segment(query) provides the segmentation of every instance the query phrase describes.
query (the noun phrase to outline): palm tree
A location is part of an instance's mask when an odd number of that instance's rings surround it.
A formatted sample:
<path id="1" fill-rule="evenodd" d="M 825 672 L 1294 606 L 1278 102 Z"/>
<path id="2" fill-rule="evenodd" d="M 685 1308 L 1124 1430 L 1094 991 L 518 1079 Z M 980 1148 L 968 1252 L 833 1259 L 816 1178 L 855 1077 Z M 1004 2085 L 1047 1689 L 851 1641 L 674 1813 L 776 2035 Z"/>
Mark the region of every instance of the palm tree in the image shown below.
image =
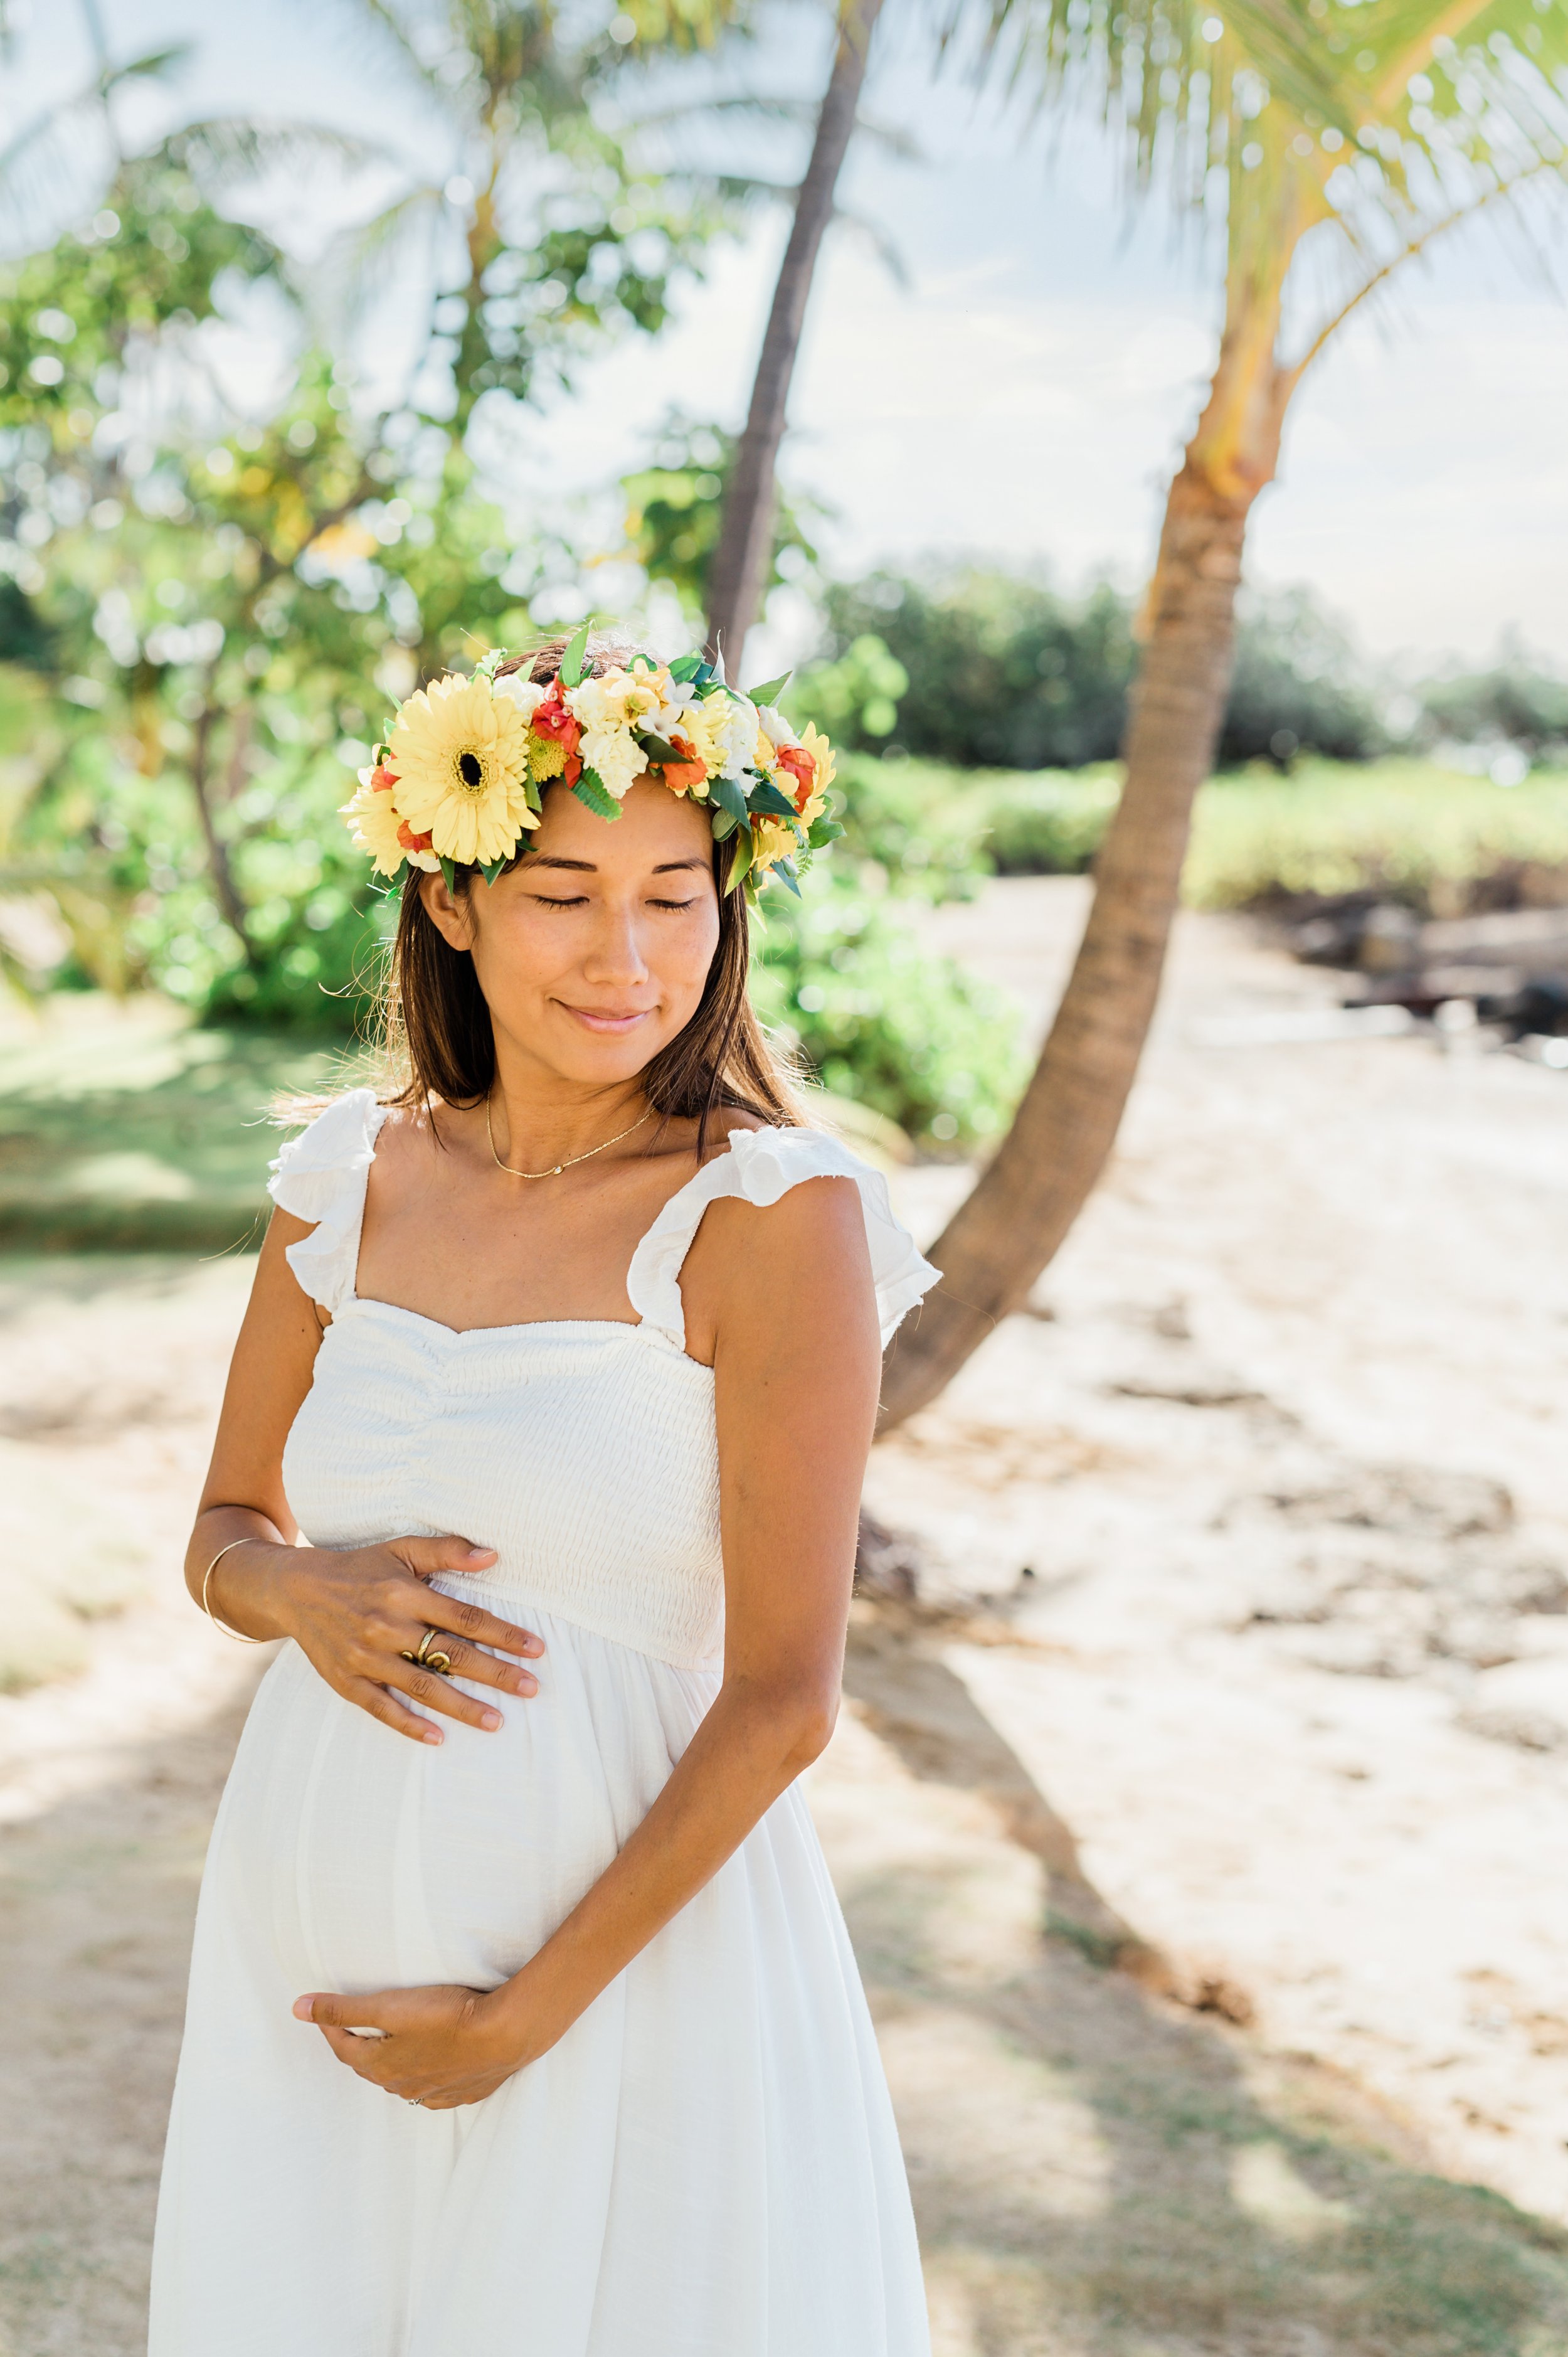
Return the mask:
<path id="1" fill-rule="evenodd" d="M 885 1429 L 930 1401 L 1001 1318 L 1018 1307 L 1065 1237 L 1111 1151 L 1155 1006 L 1196 794 L 1210 766 L 1230 679 L 1235 600 L 1251 505 L 1274 477 L 1288 406 L 1304 376 L 1359 306 L 1437 236 L 1564 167 L 1568 115 L 1560 78 L 1568 60 L 1568 6 L 1550 0 L 994 0 L 993 38 L 1014 80 L 1050 102 L 1093 93 L 1128 139 L 1142 180 L 1161 173 L 1197 200 L 1217 167 L 1227 181 L 1224 325 L 1208 399 L 1171 488 L 1144 613 L 1144 651 L 1124 737 L 1124 792 L 1100 860 L 1085 935 L 1063 1000 L 1009 1135 L 931 1252 L 945 1281 L 891 1351 L 885 1386 Z M 1333 261 L 1343 285 L 1326 317 L 1291 349 L 1281 322 L 1300 264 Z"/>
<path id="2" fill-rule="evenodd" d="M 589 338 L 613 325 L 655 330 L 664 323 L 671 276 L 694 261 L 741 183 L 676 162 L 656 174 L 639 156 L 639 127 L 624 105 L 647 61 L 714 45 L 736 14 L 736 0 L 644 0 L 634 16 L 622 11 L 607 29 L 585 27 L 545 0 L 343 0 L 349 20 L 369 35 L 429 105 L 435 125 L 402 191 L 381 214 L 339 240 L 335 257 L 344 311 L 350 317 L 392 283 L 424 292 L 430 319 L 421 355 L 435 332 L 449 340 L 451 407 L 439 416 L 459 442 L 480 399 L 493 391 L 526 400 L 553 377 L 561 382 Z"/>
<path id="3" fill-rule="evenodd" d="M 839 30 L 829 81 L 819 111 L 811 153 L 796 197 L 793 220 L 762 344 L 746 424 L 737 447 L 725 497 L 720 533 L 708 577 L 707 642 L 722 653 L 729 676 L 738 681 L 746 637 L 756 619 L 771 552 L 777 457 L 784 432 L 789 395 L 817 259 L 834 210 L 838 181 L 854 124 L 871 41 L 883 0 L 842 0 Z"/>

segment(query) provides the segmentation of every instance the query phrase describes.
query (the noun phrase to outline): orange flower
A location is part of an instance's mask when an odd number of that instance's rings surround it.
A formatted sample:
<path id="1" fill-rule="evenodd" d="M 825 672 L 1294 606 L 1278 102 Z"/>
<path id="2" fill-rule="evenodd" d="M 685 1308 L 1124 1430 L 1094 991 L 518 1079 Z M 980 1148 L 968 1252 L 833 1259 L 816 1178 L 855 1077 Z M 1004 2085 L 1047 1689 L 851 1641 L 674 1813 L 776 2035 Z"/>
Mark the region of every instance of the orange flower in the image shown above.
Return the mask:
<path id="1" fill-rule="evenodd" d="M 705 782 L 708 774 L 705 763 L 696 757 L 689 740 L 679 735 L 673 735 L 670 741 L 682 759 L 662 763 L 660 773 L 663 783 L 672 791 L 682 793 Z"/>
<path id="2" fill-rule="evenodd" d="M 391 791 L 398 782 L 395 773 L 384 765 L 376 767 L 371 772 L 369 783 L 373 791 Z"/>
<path id="3" fill-rule="evenodd" d="M 815 789 L 817 775 L 815 763 L 810 752 L 803 746 L 786 746 L 778 748 L 775 758 L 779 770 L 789 773 L 796 784 L 795 805 L 797 813 L 802 812 Z"/>
<path id="4" fill-rule="evenodd" d="M 406 851 L 421 850 L 429 851 L 432 846 L 432 836 L 430 833 L 414 833 L 406 821 L 401 821 L 397 830 L 397 839 Z"/>
<path id="5" fill-rule="evenodd" d="M 531 725 L 534 733 L 559 741 L 568 755 L 575 754 L 581 738 L 581 724 L 563 702 L 559 680 L 553 683 L 550 695 L 535 709 Z"/>

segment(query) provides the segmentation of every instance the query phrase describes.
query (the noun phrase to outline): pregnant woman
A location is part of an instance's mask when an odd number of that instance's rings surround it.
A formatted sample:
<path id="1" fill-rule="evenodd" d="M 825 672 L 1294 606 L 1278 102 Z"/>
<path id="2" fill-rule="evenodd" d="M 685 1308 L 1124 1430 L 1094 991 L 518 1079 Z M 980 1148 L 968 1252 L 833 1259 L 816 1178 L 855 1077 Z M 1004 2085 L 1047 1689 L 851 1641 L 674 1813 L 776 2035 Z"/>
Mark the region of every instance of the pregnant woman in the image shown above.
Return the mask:
<path id="1" fill-rule="evenodd" d="M 581 631 L 571 642 L 413 695 L 348 810 L 357 841 L 402 888 L 388 1017 L 398 1077 L 331 1103 L 274 1165 L 274 1200 L 188 1561 L 193 1594 L 234 1635 L 284 1641 L 251 1709 L 207 1860 L 155 2253 L 151 2357 L 924 2357 L 928 2333 L 908 2188 L 863 1992 L 797 1778 L 833 1725 L 862 1474 L 874 1425 L 881 1343 L 936 1276 L 891 1216 L 882 1178 L 798 1114 L 746 999 L 747 902 L 828 839 L 829 748 L 689 659 L 669 666 Z"/>

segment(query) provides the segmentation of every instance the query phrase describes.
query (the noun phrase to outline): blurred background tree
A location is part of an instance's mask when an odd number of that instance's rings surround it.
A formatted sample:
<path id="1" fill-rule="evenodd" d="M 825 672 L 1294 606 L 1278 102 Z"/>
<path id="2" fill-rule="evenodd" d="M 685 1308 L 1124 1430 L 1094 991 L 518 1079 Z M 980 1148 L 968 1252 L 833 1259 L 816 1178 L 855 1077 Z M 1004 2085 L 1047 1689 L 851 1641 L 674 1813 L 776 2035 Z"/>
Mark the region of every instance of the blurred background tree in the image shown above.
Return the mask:
<path id="1" fill-rule="evenodd" d="M 121 165 L 87 219 L 0 280 L 0 387 L 10 697 L 37 721 L 4 812 L 6 882 L 48 892 L 71 944 L 57 977 L 122 989 L 146 979 L 199 1009 L 339 1028 L 363 998 L 387 916 L 334 815 L 387 705 L 428 674 L 531 631 L 529 599 L 548 544 L 519 533 L 479 490 L 470 432 L 487 406 L 514 412 L 563 377 L 575 357 L 618 334 L 658 332 L 675 274 L 697 267 L 739 184 L 643 167 L 596 102 L 651 50 L 712 38 L 722 12 L 645 6 L 624 38 L 568 37 L 548 12 L 502 5 L 398 15 L 366 0 L 366 28 L 439 100 L 452 144 L 438 184 L 421 174 L 364 229 L 338 240 L 314 284 L 222 204 L 231 187 L 314 135 L 246 124 L 199 125 Z M 323 303 L 351 330 L 394 284 L 413 328 L 396 399 L 316 340 Z M 222 334 L 264 299 L 298 357 L 279 389 L 237 382 Z M 105 66 L 94 89 L 103 108 L 119 77 Z"/>
<path id="2" fill-rule="evenodd" d="M 300 124 L 201 121 L 124 156 L 115 131 L 123 93 L 175 70 L 170 51 L 98 65 L 65 105 L 22 126 L 3 158 L 12 262 L 0 279 L 0 963 L 27 988 L 159 989 L 199 1018 L 346 1039 L 367 1003 L 389 917 L 335 814 L 392 704 L 421 678 L 545 629 L 592 597 L 602 551 L 570 507 L 523 515 L 505 487 L 537 413 L 589 354 L 660 333 L 678 285 L 759 198 L 797 189 L 699 162 L 725 149 L 694 127 L 768 111 L 810 146 L 821 110 L 719 91 L 709 67 L 732 19 L 706 1 L 628 10 L 585 32 L 530 7 L 334 0 L 374 83 L 418 102 L 417 158 Z M 929 1146 L 957 1150 L 1000 1135 L 1022 1082 L 1012 1017 L 919 947 L 919 903 L 972 890 L 990 868 L 1081 870 L 1097 860 L 1122 798 L 1114 757 L 1141 658 L 1133 602 L 1105 580 L 1067 593 L 1047 575 L 952 555 L 832 579 L 820 552 L 832 521 L 807 495 L 773 489 L 763 595 L 780 590 L 811 651 L 786 696 L 841 745 L 846 842 L 762 937 L 759 988 L 816 1070 Z M 1375 678 L 1307 597 L 1242 597 L 1216 759 L 1319 796 L 1322 767 L 1442 742 L 1504 780 L 1551 757 L 1568 734 L 1568 689 L 1548 662 L 1511 650 L 1496 669 L 1420 683 Z M 1473 799 L 1446 832 L 1401 787 L 1348 861 L 1306 814 L 1239 790 L 1200 841 L 1197 888 L 1229 901 L 1269 889 L 1270 859 L 1312 879 L 1394 871 L 1445 893 L 1465 859 L 1503 871 L 1555 856 L 1557 817 L 1542 802 L 1538 857 L 1523 811 L 1495 821 Z M 672 408 L 619 487 L 624 545 L 644 584 L 701 626 L 741 437 L 717 423 Z M 252 221 L 269 172 L 297 176 L 326 159 L 349 202 L 372 184 L 376 199 L 308 270 Z M 1232 114 L 1273 135 L 1269 107 L 1232 60 Z M 1140 37 L 1169 47 L 1187 18 L 1158 16 Z M 1415 828 L 1436 851 L 1391 850 L 1389 829 Z M 1189 71 L 1217 46 L 1190 25 Z M 1231 158 L 1251 205 L 1257 168 Z"/>
<path id="3" fill-rule="evenodd" d="M 1141 651 L 1122 749 L 1126 782 L 1097 860 L 1095 895 L 1073 972 L 1011 1131 L 931 1252 L 946 1280 L 893 1346 L 884 1392 L 884 1425 L 894 1426 L 936 1395 L 998 1320 L 1024 1300 L 1069 1230 L 1111 1152 L 1153 1017 L 1187 852 L 1194 797 L 1211 769 L 1230 689 L 1244 544 L 1252 505 L 1275 475 L 1285 416 L 1304 375 L 1360 305 L 1440 234 L 1568 161 L 1562 77 L 1568 65 L 1568 7 L 1549 0 L 1226 0 L 1225 12 L 1193 0 L 999 0 L 992 15 L 1002 70 L 1050 103 L 1093 101 L 1123 135 L 1140 183 L 1159 175 L 1200 214 L 1223 186 L 1224 319 L 1206 404 L 1170 488 L 1155 570 L 1140 615 Z M 1285 305 L 1297 259 L 1309 239 L 1340 274 L 1338 295 L 1325 317 L 1298 274 L 1293 284 L 1320 322 L 1304 333 Z"/>

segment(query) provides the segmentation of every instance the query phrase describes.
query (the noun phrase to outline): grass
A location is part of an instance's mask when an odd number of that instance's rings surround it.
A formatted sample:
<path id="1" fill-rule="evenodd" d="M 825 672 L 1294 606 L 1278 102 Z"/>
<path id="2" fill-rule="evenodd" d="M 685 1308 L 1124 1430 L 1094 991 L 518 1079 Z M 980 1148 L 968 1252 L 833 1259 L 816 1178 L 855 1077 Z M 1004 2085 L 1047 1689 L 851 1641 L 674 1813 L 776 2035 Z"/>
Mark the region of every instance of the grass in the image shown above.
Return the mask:
<path id="1" fill-rule="evenodd" d="M 1194 907 L 1233 909 L 1283 895 L 1335 895 L 1375 888 L 1434 916 L 1460 914 L 1481 888 L 1509 879 L 1568 899 L 1568 774 L 1543 772 L 1511 789 L 1416 761 L 1389 760 L 1361 768 L 1305 762 L 1290 777 L 1250 774 L 1212 780 L 1200 794 L 1184 884 L 1184 896 Z"/>
<path id="2" fill-rule="evenodd" d="M 1183 896 L 1192 907 L 1232 909 L 1280 898 L 1378 890 L 1433 915 L 1459 914 L 1480 897 L 1568 898 L 1568 773 L 1541 771 L 1519 787 L 1506 788 L 1424 761 L 1391 759 L 1362 766 L 1304 760 L 1289 774 L 1254 770 L 1211 779 L 1197 797 Z M 1118 789 L 1113 770 L 1011 776 L 945 773 L 947 796 L 971 809 L 978 796 L 988 813 L 983 848 L 1003 873 L 1077 872 L 1089 866 L 1115 809 Z M 909 764 L 915 798 L 920 804 L 939 799 L 938 777 L 927 764 Z"/>
<path id="3" fill-rule="evenodd" d="M 146 996 L 121 1006 L 95 996 L 60 993 L 38 1017 L 14 1017 L 4 1036 L 4 1078 L 0 1084 L 0 1249 L 27 1251 L 72 1249 L 223 1251 L 254 1232 L 279 1135 L 267 1109 L 278 1093 L 319 1092 L 339 1083 L 350 1059 L 344 1051 L 268 1033 L 197 1029 L 168 1003 Z"/>

